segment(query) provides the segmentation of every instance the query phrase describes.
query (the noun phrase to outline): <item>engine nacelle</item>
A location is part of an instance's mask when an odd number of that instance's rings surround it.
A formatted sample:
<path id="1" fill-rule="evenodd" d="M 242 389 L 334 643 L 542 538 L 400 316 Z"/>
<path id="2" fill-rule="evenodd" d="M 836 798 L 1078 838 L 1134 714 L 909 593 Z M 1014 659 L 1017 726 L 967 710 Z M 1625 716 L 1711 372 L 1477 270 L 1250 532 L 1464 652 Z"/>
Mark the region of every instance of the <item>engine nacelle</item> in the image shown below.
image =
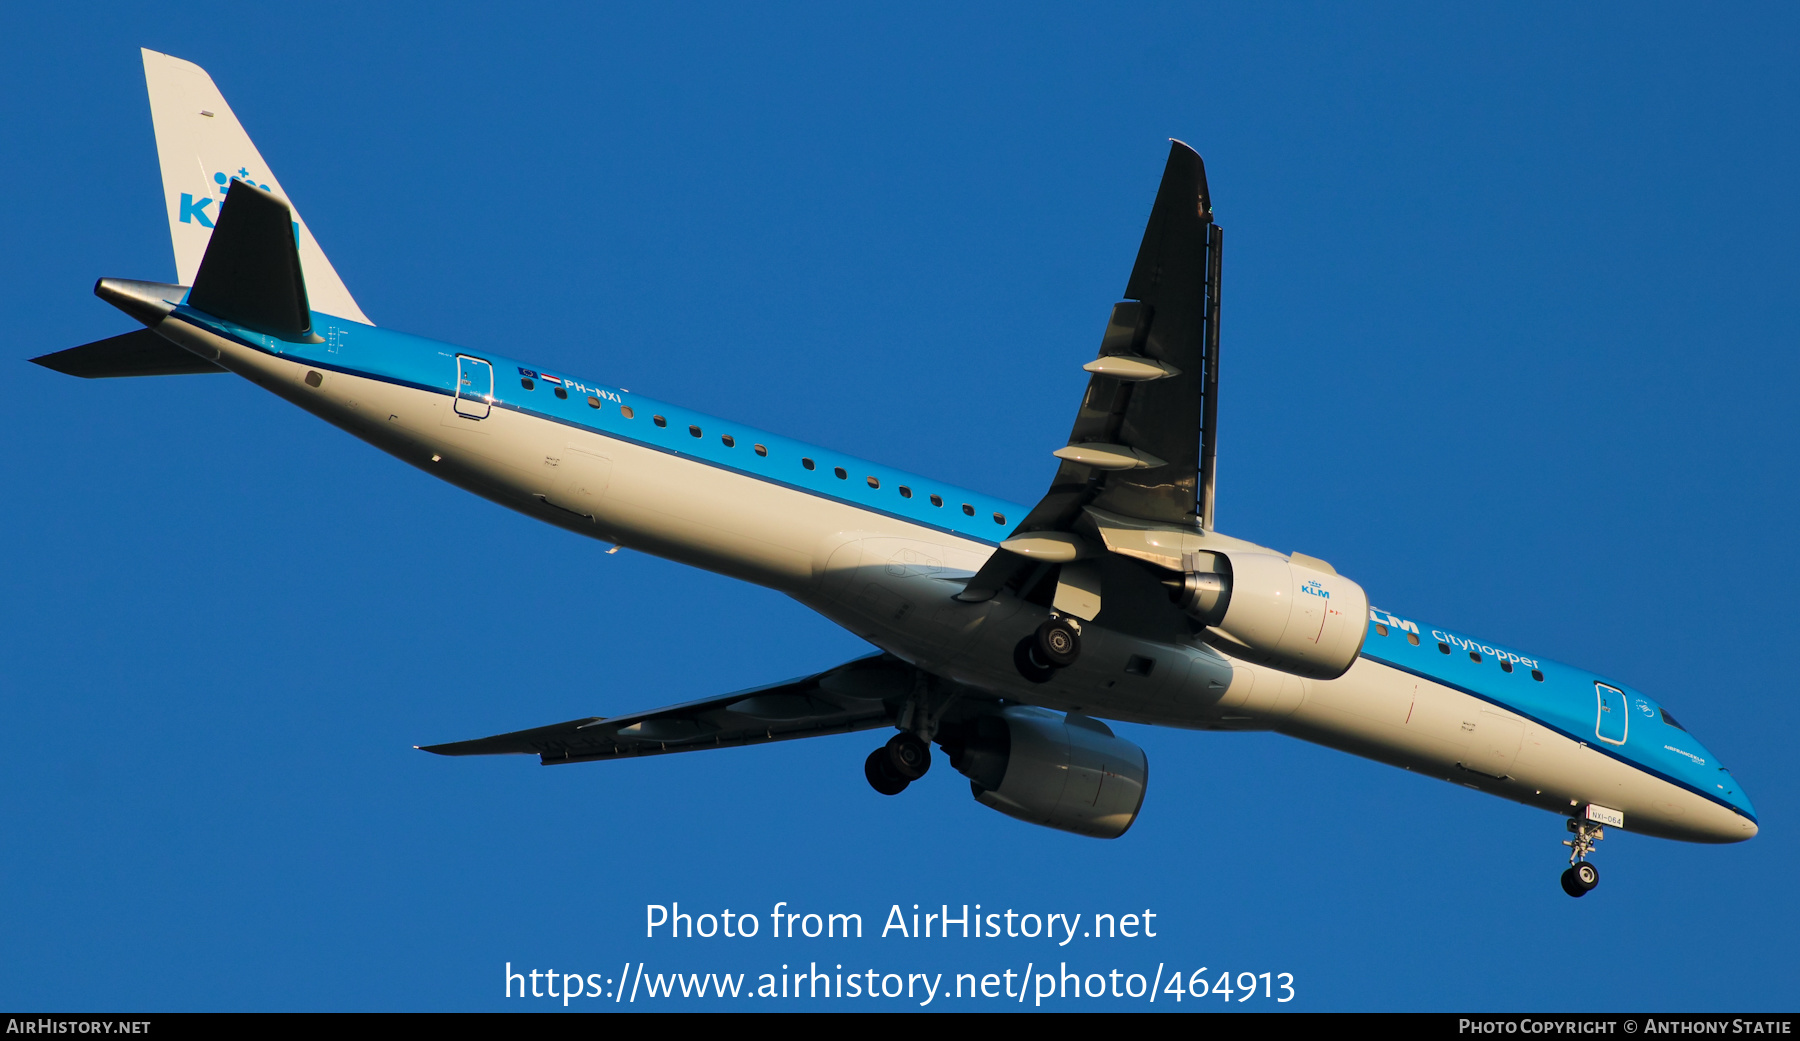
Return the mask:
<path id="1" fill-rule="evenodd" d="M 957 740 L 944 742 L 954 767 L 971 779 L 971 790 L 978 801 L 1005 814 L 1032 823 L 1098 838 L 1117 838 L 1130 827 L 1141 808 L 1147 781 L 1147 760 L 1143 749 L 1114 735 L 1103 723 L 1088 717 L 1062 714 L 1042 709 L 1015 706 L 977 719 Z"/>
<path id="2" fill-rule="evenodd" d="M 1367 631 L 1368 597 L 1357 583 L 1334 573 L 1320 560 L 1323 570 L 1304 563 L 1313 559 L 1297 555 L 1291 560 L 1269 552 L 1189 553 L 1184 561 L 1188 568 L 1179 583 L 1171 582 L 1174 599 L 1186 612 L 1207 626 L 1206 641 L 1234 656 L 1307 678 L 1335 679 L 1347 671 L 1357 658 Z"/>

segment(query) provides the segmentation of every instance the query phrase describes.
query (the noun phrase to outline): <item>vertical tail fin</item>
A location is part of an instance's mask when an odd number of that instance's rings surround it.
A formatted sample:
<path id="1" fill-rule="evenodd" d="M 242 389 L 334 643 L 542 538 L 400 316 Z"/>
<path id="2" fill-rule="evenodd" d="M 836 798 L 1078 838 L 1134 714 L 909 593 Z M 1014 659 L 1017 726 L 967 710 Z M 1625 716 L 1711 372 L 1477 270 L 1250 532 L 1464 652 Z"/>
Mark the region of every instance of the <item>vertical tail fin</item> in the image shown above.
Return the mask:
<path id="1" fill-rule="evenodd" d="M 244 180 L 293 204 L 206 72 L 193 63 L 144 48 L 143 57 L 179 283 L 193 285 L 231 181 Z M 371 325 L 318 245 L 297 209 L 292 209 L 300 261 L 311 306 L 321 312 Z"/>

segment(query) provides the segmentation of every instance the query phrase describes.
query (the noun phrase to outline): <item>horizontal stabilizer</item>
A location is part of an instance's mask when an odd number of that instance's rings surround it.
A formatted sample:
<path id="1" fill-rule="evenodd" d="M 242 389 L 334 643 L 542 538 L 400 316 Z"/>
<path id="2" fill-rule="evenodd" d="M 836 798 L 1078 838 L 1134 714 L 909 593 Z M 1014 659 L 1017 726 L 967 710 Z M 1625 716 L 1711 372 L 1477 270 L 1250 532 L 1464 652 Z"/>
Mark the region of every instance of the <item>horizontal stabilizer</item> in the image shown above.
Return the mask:
<path id="1" fill-rule="evenodd" d="M 274 195 L 244 181 L 233 181 L 185 303 L 192 308 L 254 330 L 290 341 L 318 341 L 311 333 L 311 315 L 289 206 Z"/>
<path id="2" fill-rule="evenodd" d="M 472 740 L 420 747 L 440 755 L 537 754 L 544 765 L 730 747 L 891 726 L 898 705 L 913 688 L 914 669 L 879 653 L 819 674 L 777 684 L 655 710 L 612 718 L 594 717 Z"/>
<path id="3" fill-rule="evenodd" d="M 149 329 L 135 331 L 30 359 L 34 363 L 59 372 L 88 379 L 224 372 L 222 368 L 168 341 Z"/>

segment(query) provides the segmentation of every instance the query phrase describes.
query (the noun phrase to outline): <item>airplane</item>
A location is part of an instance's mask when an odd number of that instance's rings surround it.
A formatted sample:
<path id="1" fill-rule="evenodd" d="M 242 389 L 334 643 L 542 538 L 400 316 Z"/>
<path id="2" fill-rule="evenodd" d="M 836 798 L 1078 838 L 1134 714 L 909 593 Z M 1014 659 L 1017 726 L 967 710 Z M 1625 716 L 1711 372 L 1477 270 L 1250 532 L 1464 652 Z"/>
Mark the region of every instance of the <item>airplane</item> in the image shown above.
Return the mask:
<path id="1" fill-rule="evenodd" d="M 31 360 L 61 373 L 93 378 L 233 372 L 413 466 L 525 515 L 612 546 L 632 549 L 781 591 L 872 644 L 877 651 L 810 676 L 647 711 L 586 717 L 484 738 L 423 746 L 437 755 L 535 754 L 545 766 L 714 749 L 866 730 L 894 731 L 865 758 L 864 778 L 877 792 L 894 797 L 930 770 L 935 743 L 979 803 L 1020 820 L 1095 838 L 1119 838 L 1138 818 L 1147 784 L 1147 756 L 1104 720 L 1209 731 L 1276 731 L 1565 816 L 1570 850 L 1561 888 L 1579 898 L 1599 882 L 1591 856 L 1608 827 L 1690 842 L 1743 842 L 1759 831 L 1754 807 L 1732 775 L 1659 701 L 1623 683 L 1382 608 L 1324 560 L 1231 537 L 1214 528 L 1222 243 L 1200 155 L 1174 140 L 1121 301 L 1112 304 L 1072 427 L 1041 501 L 1021 505 L 740 424 L 528 361 L 379 328 L 362 312 L 208 74 L 194 63 L 145 49 L 143 58 L 179 283 L 100 278 L 94 292 L 144 328 Z"/>

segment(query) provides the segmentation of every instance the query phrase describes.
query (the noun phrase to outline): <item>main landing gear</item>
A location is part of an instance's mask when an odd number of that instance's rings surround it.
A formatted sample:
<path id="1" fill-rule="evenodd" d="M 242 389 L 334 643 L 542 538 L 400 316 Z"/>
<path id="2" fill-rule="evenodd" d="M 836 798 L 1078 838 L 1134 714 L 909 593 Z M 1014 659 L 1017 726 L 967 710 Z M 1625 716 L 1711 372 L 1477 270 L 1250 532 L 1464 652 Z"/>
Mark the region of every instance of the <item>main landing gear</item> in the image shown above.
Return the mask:
<path id="1" fill-rule="evenodd" d="M 865 778 L 878 793 L 891 796 L 899 794 L 913 781 L 924 776 L 931 764 L 929 744 L 915 733 L 903 731 L 890 739 L 885 746 L 875 749 L 865 761 Z"/>
<path id="2" fill-rule="evenodd" d="M 1058 670 L 1074 664 L 1080 653 L 1080 630 L 1075 622 L 1053 614 L 1032 634 L 1021 640 L 1014 652 L 1015 665 L 1022 676 L 1033 683 L 1044 683 L 1051 679 Z"/>
<path id="3" fill-rule="evenodd" d="M 1567 828 L 1575 837 L 1570 840 L 1565 840 L 1563 844 L 1571 848 L 1570 866 L 1561 876 L 1561 886 L 1569 896 L 1579 898 L 1596 887 L 1599 879 L 1597 868 L 1585 859 L 1592 852 L 1596 843 L 1604 838 L 1604 828 L 1599 825 L 1572 818 L 1567 821 Z"/>
<path id="4" fill-rule="evenodd" d="M 874 750 L 865 761 L 865 776 L 872 788 L 882 795 L 897 795 L 926 774 L 931 765 L 930 743 L 936 736 L 941 717 L 958 695 L 958 687 L 938 682 L 922 671 L 915 671 L 912 691 L 897 711 L 894 722 L 899 731 L 883 746 Z"/>

